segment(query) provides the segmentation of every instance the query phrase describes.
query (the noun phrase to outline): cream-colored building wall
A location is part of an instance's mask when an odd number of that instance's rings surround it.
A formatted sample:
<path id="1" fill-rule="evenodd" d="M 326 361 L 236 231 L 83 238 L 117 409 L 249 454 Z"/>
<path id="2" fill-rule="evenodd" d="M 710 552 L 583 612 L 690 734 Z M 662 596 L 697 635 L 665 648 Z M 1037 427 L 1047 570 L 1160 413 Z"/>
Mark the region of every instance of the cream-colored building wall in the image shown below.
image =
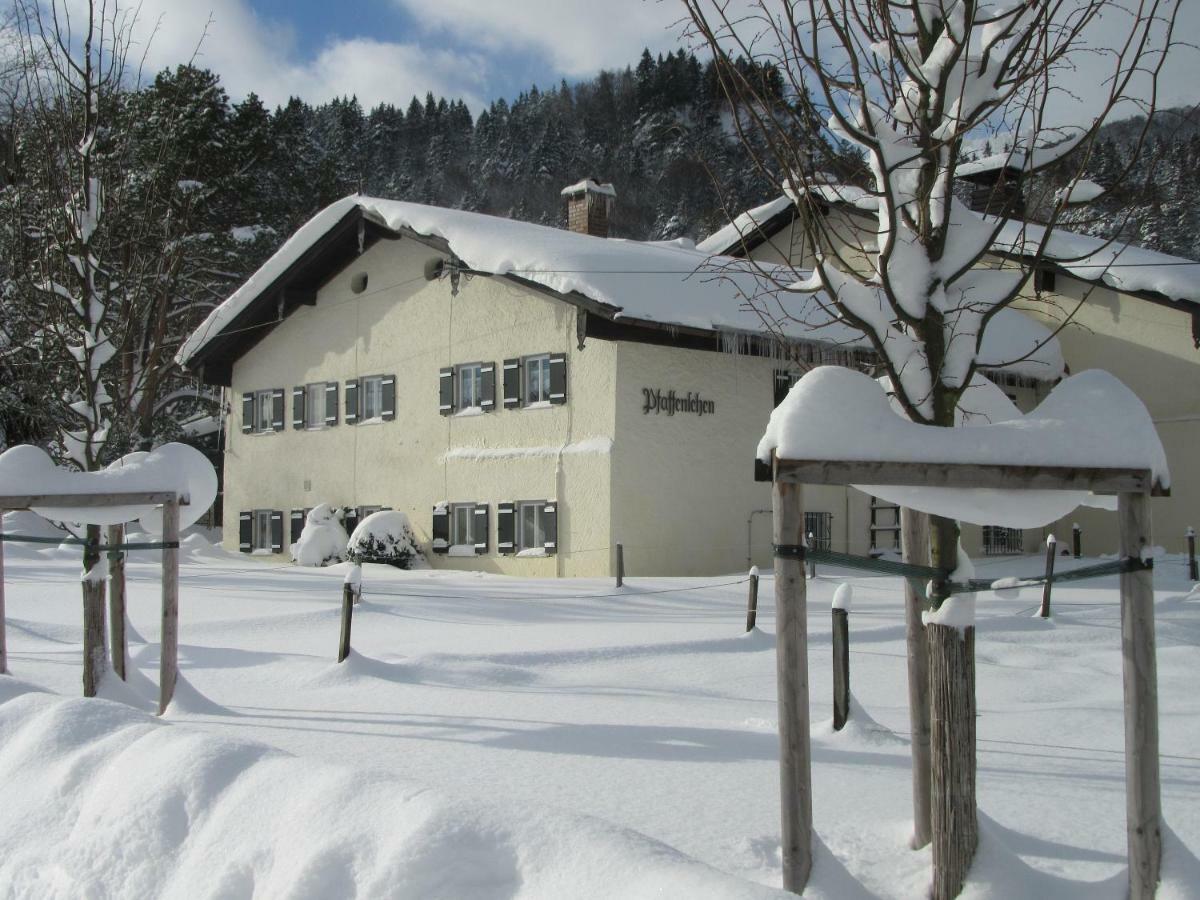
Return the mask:
<path id="1" fill-rule="evenodd" d="M 382 505 L 405 511 L 428 552 L 433 505 L 443 501 L 489 504 L 489 545 L 487 555 L 463 558 L 426 553 L 433 565 L 537 576 L 608 574 L 609 556 L 592 548 L 609 546 L 609 452 L 570 452 L 576 444 L 613 435 L 615 345 L 592 341 L 583 353 L 576 349 L 574 307 L 500 278 L 464 277 L 455 297 L 448 279 L 425 281 L 422 272 L 436 253 L 418 242 L 406 239 L 378 243 L 320 289 L 314 307 L 302 307 L 273 329 L 234 365 L 226 459 L 225 544 L 237 548 L 239 511 L 274 508 L 285 512 L 284 544 L 288 544 L 287 511 L 325 502 L 340 506 Z M 559 501 L 559 554 L 544 558 L 518 559 L 496 553 L 496 503 L 536 498 Z M 568 401 L 559 407 L 501 410 L 502 359 L 543 352 L 567 353 Z M 497 410 L 483 414 L 442 416 L 437 412 L 440 368 L 476 361 L 496 363 Z M 396 375 L 396 420 L 347 426 L 344 421 L 345 380 L 374 374 Z M 291 387 L 325 380 L 339 383 L 339 425 L 317 430 L 293 430 L 291 420 Z M 242 392 L 284 387 L 286 430 L 265 434 L 241 433 Z M 356 296 L 350 287 L 352 277 L 365 272 L 368 289 Z"/>
<path id="2" fill-rule="evenodd" d="M 635 576 L 669 572 L 681 575 L 708 575 L 745 571 L 750 564 L 771 565 L 770 485 L 753 481 L 756 446 L 773 408 L 773 373 L 781 364 L 771 359 L 624 342 L 617 349 L 616 426 L 613 454 L 613 537 L 623 545 L 627 573 Z M 835 549 L 865 553 L 869 512 L 865 495 L 834 488 L 812 488 L 805 491 L 805 509 L 832 513 L 832 542 Z M 646 388 L 685 397 L 689 391 L 715 404 L 713 414 L 646 412 Z"/>

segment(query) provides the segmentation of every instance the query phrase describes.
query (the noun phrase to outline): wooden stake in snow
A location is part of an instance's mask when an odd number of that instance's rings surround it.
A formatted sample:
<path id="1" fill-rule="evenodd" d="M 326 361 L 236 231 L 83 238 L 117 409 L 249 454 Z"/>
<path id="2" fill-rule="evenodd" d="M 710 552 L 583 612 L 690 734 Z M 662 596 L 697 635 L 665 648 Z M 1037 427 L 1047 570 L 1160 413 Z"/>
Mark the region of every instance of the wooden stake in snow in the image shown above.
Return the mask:
<path id="1" fill-rule="evenodd" d="M 616 587 L 620 588 L 623 586 L 625 570 L 624 571 L 623 548 L 623 544 L 619 542 L 615 546 L 616 558 Z"/>
<path id="2" fill-rule="evenodd" d="M 850 679 L 848 648 L 848 616 L 851 604 L 852 590 L 849 584 L 844 583 L 839 585 L 834 594 L 832 608 L 833 710 L 833 726 L 835 731 L 840 731 L 845 725 L 849 717 Z"/>
<path id="3" fill-rule="evenodd" d="M 757 566 L 750 569 L 749 578 L 748 601 L 746 623 L 746 632 L 750 632 L 755 628 L 759 585 L 759 576 Z"/>
<path id="4" fill-rule="evenodd" d="M 1161 859 L 1161 806 L 1158 737 L 1157 685 L 1152 569 L 1144 562 L 1141 567 L 1120 575 L 1127 795 L 1127 831 L 1131 900 L 1147 900 L 1155 895 Z M 1120 493 L 1118 499 L 1121 557 L 1140 563 L 1151 536 L 1148 500 L 1144 494 Z"/>
<path id="5" fill-rule="evenodd" d="M 160 684 L 159 715 L 163 714 L 171 702 L 176 684 L 178 667 L 179 541 L 180 526 L 179 498 L 173 495 L 162 504 L 162 521 L 163 543 L 170 545 L 162 549 L 162 609 L 160 659 Z"/>
<path id="6" fill-rule="evenodd" d="M 807 883 L 812 867 L 812 807 L 810 723 L 807 648 L 806 586 L 804 569 L 802 488 L 800 483 L 773 481 L 773 527 L 775 587 L 777 627 L 777 669 L 782 836 L 783 889 L 800 894 Z"/>
<path id="7" fill-rule="evenodd" d="M 1043 587 L 1043 593 L 1039 616 L 1043 618 L 1050 618 L 1050 612 L 1052 580 L 1054 572 L 1057 544 L 1055 535 L 1051 534 L 1047 537 L 1046 546 L 1046 552 L 1045 573 L 1046 581 Z"/>
<path id="8" fill-rule="evenodd" d="M 1200 581 L 1200 570 L 1198 566 L 1196 554 L 1196 535 L 1194 529 L 1189 526 L 1186 531 L 1186 537 L 1189 566 L 1189 579 L 1194 582 Z"/>
<path id="9" fill-rule="evenodd" d="M 87 525 L 86 536 L 89 543 L 84 549 L 84 574 L 82 580 L 83 618 L 83 670 L 82 677 L 84 697 L 95 697 L 108 665 L 107 636 L 105 626 L 105 590 L 104 563 L 97 549 L 100 542 L 100 525 Z"/>
<path id="10" fill-rule="evenodd" d="M 816 563 L 814 559 L 808 559 L 808 577 L 811 579 L 816 577 L 817 572 L 816 567 Z M 815 543 L 814 534 L 811 532 L 807 533 L 806 547 L 810 548 L 814 547 Z"/>
<path id="11" fill-rule="evenodd" d="M 1074 523 L 1072 528 L 1073 546 L 1073 557 L 1077 559 L 1081 558 L 1082 552 L 1082 545 L 1081 541 L 1082 529 L 1078 523 Z"/>
<path id="12" fill-rule="evenodd" d="M 931 777 L 929 687 L 929 659 L 926 635 L 922 617 L 928 606 L 923 586 L 918 580 L 906 579 L 904 584 L 908 682 L 912 767 L 913 820 L 912 849 L 920 849 L 931 841 Z M 929 566 L 929 522 L 926 514 L 902 507 L 900 513 L 903 562 L 925 566 Z"/>
<path id="13" fill-rule="evenodd" d="M 112 664 L 115 672 L 122 680 L 126 679 L 127 642 L 125 625 L 126 587 L 124 552 L 116 549 L 108 551 L 109 566 L 108 571 L 109 620 Z M 114 547 L 124 543 L 124 525 L 117 524 L 108 526 L 107 535 L 107 542 Z"/>
<path id="14" fill-rule="evenodd" d="M 343 588 L 341 623 L 337 663 L 341 663 L 349 656 L 351 645 L 351 636 L 353 608 L 361 594 L 361 565 L 352 565 L 345 578 Z"/>
<path id="15" fill-rule="evenodd" d="M 0 674 L 7 674 L 6 625 L 6 619 L 4 595 L 4 542 L 0 539 Z M 0 508 L 0 523 L 2 523 L 5 510 Z"/>

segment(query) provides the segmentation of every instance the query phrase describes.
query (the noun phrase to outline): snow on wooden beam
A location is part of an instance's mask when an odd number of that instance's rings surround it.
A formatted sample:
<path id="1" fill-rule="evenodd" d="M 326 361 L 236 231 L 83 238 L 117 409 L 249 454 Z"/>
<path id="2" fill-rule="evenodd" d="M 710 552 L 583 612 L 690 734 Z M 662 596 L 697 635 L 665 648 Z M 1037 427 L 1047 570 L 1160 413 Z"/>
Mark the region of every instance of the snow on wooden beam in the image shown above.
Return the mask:
<path id="1" fill-rule="evenodd" d="M 58 508 L 87 508 L 112 506 L 159 505 L 175 499 L 178 495 L 173 491 L 142 491 L 136 492 L 82 493 L 64 493 L 17 495 L 0 495 L 0 508 L 8 510 L 27 509 L 33 507 Z M 179 505 L 184 506 L 188 505 L 188 499 L 185 495 L 179 499 Z"/>
<path id="2" fill-rule="evenodd" d="M 775 480 L 796 483 L 839 485 L 899 485 L 920 487 L 971 488 L 1014 490 L 1081 490 L 1101 494 L 1133 493 L 1167 497 L 1170 493 L 1153 481 L 1149 469 L 1096 468 L 925 462 L 918 463 L 867 461 L 777 459 Z"/>

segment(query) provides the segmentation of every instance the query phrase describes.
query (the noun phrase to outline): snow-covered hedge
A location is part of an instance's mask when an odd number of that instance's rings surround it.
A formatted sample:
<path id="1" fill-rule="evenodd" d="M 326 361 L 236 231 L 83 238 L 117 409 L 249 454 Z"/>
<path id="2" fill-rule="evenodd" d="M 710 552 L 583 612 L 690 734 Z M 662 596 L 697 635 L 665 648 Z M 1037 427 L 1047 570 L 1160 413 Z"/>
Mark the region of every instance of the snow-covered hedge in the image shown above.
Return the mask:
<path id="1" fill-rule="evenodd" d="M 402 569 L 409 569 L 421 566 L 426 561 L 417 548 L 415 537 L 408 519 L 404 513 L 392 510 L 382 510 L 368 516 L 359 523 L 350 538 L 347 548 L 349 559 L 356 563 L 371 562 L 386 563 Z"/>
<path id="2" fill-rule="evenodd" d="M 335 509 L 329 504 L 320 504 L 309 511 L 299 540 L 291 545 L 291 555 L 293 560 L 300 565 L 309 566 L 325 566 L 345 561 L 347 551 L 347 534 Z"/>

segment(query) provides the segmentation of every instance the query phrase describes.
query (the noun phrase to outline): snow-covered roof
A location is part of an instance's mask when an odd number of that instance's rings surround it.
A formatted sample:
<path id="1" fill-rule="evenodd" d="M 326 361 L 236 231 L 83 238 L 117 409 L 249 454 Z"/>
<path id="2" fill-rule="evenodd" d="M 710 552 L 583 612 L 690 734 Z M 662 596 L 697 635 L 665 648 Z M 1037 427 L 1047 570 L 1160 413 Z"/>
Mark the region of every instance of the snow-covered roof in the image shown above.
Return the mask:
<path id="1" fill-rule="evenodd" d="M 1200 303 L 1200 262 L 1114 241 L 1082 235 L 1056 226 L 1047 245 L 1043 258 L 1081 280 L 1099 283 L 1126 292 L 1142 291 L 1160 294 L 1172 300 Z M 999 254 L 1033 255 L 1045 234 L 1044 226 L 1009 219 L 997 236 L 992 248 Z M 877 199 L 868 192 L 854 186 L 821 186 L 817 192 L 828 202 L 865 210 L 873 210 Z M 715 255 L 734 252 L 753 225 L 747 222 L 740 233 L 727 225 L 696 246 Z M 750 216 L 761 225 L 768 221 L 751 210 L 737 220 Z M 782 196 L 772 203 L 785 203 L 788 197 Z"/>
<path id="2" fill-rule="evenodd" d="M 697 244 L 696 249 L 704 253 L 720 254 L 726 253 L 730 248 L 738 245 L 744 237 L 749 237 L 774 217 L 790 209 L 793 205 L 788 197 L 782 196 L 762 205 L 742 213 L 731 222 Z"/>
<path id="3" fill-rule="evenodd" d="M 335 202 L 308 221 L 230 297 L 214 310 L 180 348 L 176 360 L 185 365 L 353 209 L 392 230 L 444 240 L 453 254 L 474 271 L 519 277 L 570 298 L 573 294 L 596 303 L 613 318 L 717 331 L 781 335 L 786 338 L 861 347 L 868 346 L 862 333 L 835 318 L 820 295 L 798 293 L 786 300 L 786 315 L 776 315 L 769 327 L 747 299 L 775 287 L 772 276 L 790 284 L 797 273 L 727 257 L 717 257 L 679 242 L 645 242 L 597 237 L 483 214 L 365 196 L 351 196 Z M 983 359 L 993 366 L 1034 353 L 1010 370 L 1036 378 L 1055 379 L 1064 371 L 1060 348 L 1044 327 L 1015 310 L 1003 310 L 985 334 Z"/>
<path id="4" fill-rule="evenodd" d="M 1089 134 L 1086 130 L 1078 128 L 1049 129 L 1037 135 L 1036 145 L 1030 149 L 1028 137 L 1019 140 L 1014 147 L 971 160 L 959 163 L 956 169 L 958 176 L 968 177 L 1006 170 L 1027 174 L 1035 172 L 1061 159 L 1079 144 Z"/>

